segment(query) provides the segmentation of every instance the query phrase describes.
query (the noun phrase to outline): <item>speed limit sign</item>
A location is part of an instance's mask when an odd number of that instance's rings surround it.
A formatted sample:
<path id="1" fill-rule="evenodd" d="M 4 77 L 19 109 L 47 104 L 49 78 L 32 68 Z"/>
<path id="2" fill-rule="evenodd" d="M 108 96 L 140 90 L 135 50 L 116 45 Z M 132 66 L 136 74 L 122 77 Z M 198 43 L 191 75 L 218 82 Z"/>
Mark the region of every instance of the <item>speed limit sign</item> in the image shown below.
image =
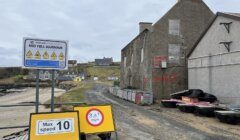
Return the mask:
<path id="1" fill-rule="evenodd" d="M 78 110 L 73 112 L 67 112 L 47 113 L 37 113 L 39 114 L 32 113 L 30 117 L 30 127 L 29 140 L 79 140 L 80 131 L 79 122 L 79 114 Z"/>
<path id="2" fill-rule="evenodd" d="M 103 123 L 104 119 L 104 114 L 98 109 L 91 109 L 87 112 L 86 117 L 86 119 L 89 124 L 89 125 L 94 126 L 99 126 Z"/>

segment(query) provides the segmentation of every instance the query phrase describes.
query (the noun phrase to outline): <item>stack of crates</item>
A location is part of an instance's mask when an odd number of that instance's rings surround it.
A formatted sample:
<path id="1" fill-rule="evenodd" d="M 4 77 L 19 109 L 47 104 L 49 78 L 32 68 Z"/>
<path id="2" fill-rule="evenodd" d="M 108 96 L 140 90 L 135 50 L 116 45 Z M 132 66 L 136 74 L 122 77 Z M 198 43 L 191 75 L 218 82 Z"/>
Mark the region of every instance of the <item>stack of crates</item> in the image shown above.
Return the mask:
<path id="1" fill-rule="evenodd" d="M 124 100 L 126 100 L 130 102 L 132 102 L 139 105 L 149 105 L 153 104 L 153 96 L 152 92 L 138 90 L 134 90 L 128 89 L 121 90 L 120 87 L 110 87 L 109 90 L 109 92 L 115 96 L 116 96 Z"/>
<path id="2" fill-rule="evenodd" d="M 141 105 L 149 105 L 153 104 L 153 94 L 151 92 L 147 92 L 147 91 L 143 93 L 141 100 Z"/>

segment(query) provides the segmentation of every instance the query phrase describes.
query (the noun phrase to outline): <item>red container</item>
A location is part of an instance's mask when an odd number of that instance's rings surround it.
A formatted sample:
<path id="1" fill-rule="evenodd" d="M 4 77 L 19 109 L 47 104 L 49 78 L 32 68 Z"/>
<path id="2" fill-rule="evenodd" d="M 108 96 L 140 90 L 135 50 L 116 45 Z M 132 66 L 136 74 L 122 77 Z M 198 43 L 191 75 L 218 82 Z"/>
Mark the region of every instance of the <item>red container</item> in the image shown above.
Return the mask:
<path id="1" fill-rule="evenodd" d="M 143 92 L 136 92 L 135 99 L 135 103 L 140 105 L 141 103 L 141 101 L 143 96 Z"/>

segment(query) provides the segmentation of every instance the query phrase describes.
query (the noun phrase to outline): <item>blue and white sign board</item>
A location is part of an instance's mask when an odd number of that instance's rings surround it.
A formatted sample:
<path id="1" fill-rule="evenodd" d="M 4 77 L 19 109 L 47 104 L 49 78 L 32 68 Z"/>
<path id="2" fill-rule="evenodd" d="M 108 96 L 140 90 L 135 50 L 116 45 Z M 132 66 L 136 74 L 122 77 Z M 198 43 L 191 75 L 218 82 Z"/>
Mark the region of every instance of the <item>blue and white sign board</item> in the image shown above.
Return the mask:
<path id="1" fill-rule="evenodd" d="M 23 41 L 24 41 L 23 48 L 23 66 L 24 68 L 41 69 L 50 69 L 61 70 L 68 69 L 68 42 L 66 41 L 54 40 L 42 39 L 24 38 Z"/>

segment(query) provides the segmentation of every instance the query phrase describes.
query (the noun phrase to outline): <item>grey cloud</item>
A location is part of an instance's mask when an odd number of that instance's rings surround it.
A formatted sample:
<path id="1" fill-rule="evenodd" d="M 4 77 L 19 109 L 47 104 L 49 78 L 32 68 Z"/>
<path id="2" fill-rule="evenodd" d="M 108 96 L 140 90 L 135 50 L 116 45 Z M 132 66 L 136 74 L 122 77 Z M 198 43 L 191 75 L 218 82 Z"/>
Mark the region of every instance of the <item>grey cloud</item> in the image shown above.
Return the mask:
<path id="1" fill-rule="evenodd" d="M 175 4 L 177 0 L 122 0 L 118 1 L 100 0 L 0 0 L 1 3 L 0 8 L 1 9 L 0 16 L 1 21 L 0 24 L 0 45 L 1 47 L 0 58 L 5 61 L 0 63 L 0 66 L 13 65 L 21 65 L 22 38 L 27 37 L 46 38 L 68 40 L 70 44 L 69 59 L 76 59 L 80 62 L 92 61 L 94 58 L 106 56 L 107 57 L 113 57 L 115 61 L 120 61 L 120 50 L 138 34 L 138 23 L 141 21 L 155 22 Z M 214 12 L 219 11 L 227 11 L 240 12 L 238 5 L 240 4 L 239 0 L 231 0 L 231 2 L 224 0 L 204 0 Z"/>

